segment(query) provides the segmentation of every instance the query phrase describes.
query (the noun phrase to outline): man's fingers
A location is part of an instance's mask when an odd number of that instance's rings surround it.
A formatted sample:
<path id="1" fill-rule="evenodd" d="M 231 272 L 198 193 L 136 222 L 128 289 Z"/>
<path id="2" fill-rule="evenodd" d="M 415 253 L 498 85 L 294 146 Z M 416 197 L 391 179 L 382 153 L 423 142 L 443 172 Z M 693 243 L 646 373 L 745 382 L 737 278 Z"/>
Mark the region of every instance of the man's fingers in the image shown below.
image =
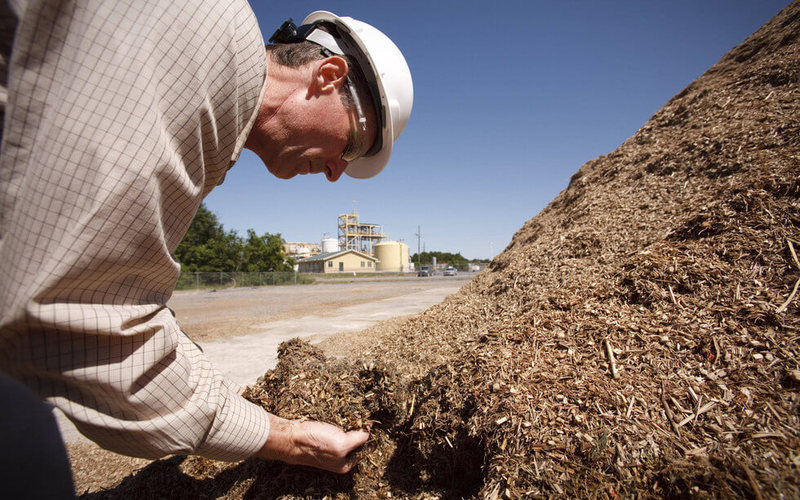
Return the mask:
<path id="1" fill-rule="evenodd" d="M 353 452 L 366 443 L 369 438 L 369 430 L 357 430 L 345 432 L 340 428 L 330 424 L 314 421 L 290 421 L 270 414 L 271 428 L 269 438 L 257 455 L 263 458 L 282 461 L 293 464 L 307 465 L 339 473 L 346 473 L 359 461 Z"/>
<path id="2" fill-rule="evenodd" d="M 346 473 L 353 469 L 358 463 L 360 461 L 360 457 L 354 456 L 350 456 L 347 460 L 343 470 L 342 473 Z"/>
<path id="3" fill-rule="evenodd" d="M 350 453 L 359 447 L 366 443 L 369 438 L 369 432 L 365 430 L 353 430 L 345 433 L 344 449 L 346 450 L 346 455 Z"/>
<path id="4" fill-rule="evenodd" d="M 349 472 L 359 461 L 361 457 L 354 453 L 357 449 L 365 444 L 369 437 L 369 432 L 364 430 L 356 430 L 345 433 L 340 444 L 340 449 L 341 457 L 339 460 L 341 465 L 337 467 L 333 471 L 341 474 Z"/>

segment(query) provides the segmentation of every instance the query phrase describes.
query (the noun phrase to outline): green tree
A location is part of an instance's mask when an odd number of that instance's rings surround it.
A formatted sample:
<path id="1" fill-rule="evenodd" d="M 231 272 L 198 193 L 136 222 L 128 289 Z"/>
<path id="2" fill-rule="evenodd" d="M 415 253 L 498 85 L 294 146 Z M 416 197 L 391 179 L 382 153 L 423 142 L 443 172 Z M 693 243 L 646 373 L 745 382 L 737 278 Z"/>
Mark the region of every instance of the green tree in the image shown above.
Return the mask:
<path id="1" fill-rule="evenodd" d="M 232 272 L 239 271 L 254 272 L 277 271 L 293 271 L 294 261 L 286 256 L 280 234 L 266 233 L 260 237 L 252 229 L 248 230 L 248 237 L 245 241 L 234 231 L 226 232 L 215 214 L 201 204 L 184 238 L 177 247 L 174 256 L 180 262 L 182 271 L 193 272 Z"/>
<path id="2" fill-rule="evenodd" d="M 270 271 L 285 272 L 293 270 L 294 260 L 287 257 L 284 250 L 283 241 L 280 234 L 274 234 L 266 233 L 259 237 L 256 232 L 248 228 L 248 237 L 243 247 L 243 265 L 241 270 L 249 272 Z"/>
<path id="3" fill-rule="evenodd" d="M 430 252 L 421 252 L 418 254 L 413 254 L 410 259 L 413 262 L 418 262 L 422 265 L 432 265 L 433 257 L 436 257 L 437 264 L 445 264 L 453 266 L 460 270 L 466 270 L 467 268 L 468 260 L 459 253 L 454 254 L 447 252 L 439 252 L 434 251 Z"/>
<path id="4" fill-rule="evenodd" d="M 185 245 L 180 252 L 176 251 L 176 258 L 181 263 L 182 271 L 197 272 L 222 272 L 236 271 L 241 259 L 242 244 L 236 233 L 232 231 L 227 233 L 223 231 L 214 237 L 195 245 Z"/>
<path id="5" fill-rule="evenodd" d="M 175 256 L 178 257 L 187 249 L 194 246 L 201 245 L 210 240 L 224 237 L 224 230 L 222 224 L 219 223 L 217 216 L 206 207 L 204 203 L 201 203 L 183 239 L 176 249 Z"/>

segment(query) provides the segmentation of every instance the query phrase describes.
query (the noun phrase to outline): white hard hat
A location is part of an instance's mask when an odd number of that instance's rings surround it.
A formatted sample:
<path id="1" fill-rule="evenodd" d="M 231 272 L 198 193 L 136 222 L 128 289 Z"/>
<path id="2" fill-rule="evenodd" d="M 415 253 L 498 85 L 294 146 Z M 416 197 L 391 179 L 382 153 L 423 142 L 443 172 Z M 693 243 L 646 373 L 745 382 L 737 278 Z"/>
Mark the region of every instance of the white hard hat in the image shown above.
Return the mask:
<path id="1" fill-rule="evenodd" d="M 368 24 L 350 17 L 340 17 L 328 11 L 315 11 L 304 18 L 303 25 L 315 25 L 330 23 L 337 29 L 334 37 L 322 30 L 312 30 L 306 39 L 319 44 L 334 53 L 347 55 L 356 60 L 363 73 L 371 92 L 378 94 L 372 96 L 380 124 L 375 146 L 364 156 L 358 158 L 349 163 L 345 171 L 350 176 L 356 178 L 370 178 L 381 172 L 388 162 L 392 152 L 393 143 L 399 136 L 407 124 L 413 104 L 413 84 L 410 71 L 406 61 L 399 49 L 389 38 L 380 31 Z"/>

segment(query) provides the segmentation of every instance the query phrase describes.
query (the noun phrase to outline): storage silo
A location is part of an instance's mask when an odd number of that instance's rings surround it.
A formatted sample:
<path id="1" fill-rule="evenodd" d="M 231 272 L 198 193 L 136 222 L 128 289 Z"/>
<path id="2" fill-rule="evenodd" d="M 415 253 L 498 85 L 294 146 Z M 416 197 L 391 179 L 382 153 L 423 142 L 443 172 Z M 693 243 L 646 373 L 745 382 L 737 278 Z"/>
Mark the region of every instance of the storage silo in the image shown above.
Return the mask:
<path id="1" fill-rule="evenodd" d="M 338 239 L 334 238 L 323 238 L 321 242 L 322 244 L 322 253 L 331 253 L 339 251 Z"/>
<path id="2" fill-rule="evenodd" d="M 408 247 L 405 243 L 393 241 L 383 241 L 373 245 L 374 255 L 379 261 L 377 264 L 377 270 L 384 272 L 405 272 L 409 271 L 409 251 Z"/>

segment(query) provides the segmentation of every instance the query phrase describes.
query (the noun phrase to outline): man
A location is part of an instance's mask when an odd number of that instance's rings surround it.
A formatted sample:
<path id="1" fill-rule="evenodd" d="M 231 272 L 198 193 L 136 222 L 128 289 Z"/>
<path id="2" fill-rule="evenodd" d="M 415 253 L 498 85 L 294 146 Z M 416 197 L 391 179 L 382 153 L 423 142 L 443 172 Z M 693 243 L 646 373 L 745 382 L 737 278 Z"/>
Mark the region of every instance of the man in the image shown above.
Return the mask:
<path id="1" fill-rule="evenodd" d="M 267 52 L 252 9 L 243 0 L 129 1 L 32 0 L 3 7 L 17 19 L 8 67 L 8 92 L 0 162 L 0 369 L 64 412 L 82 433 L 109 450 L 152 459 L 174 453 L 191 453 L 221 460 L 237 460 L 255 456 L 345 473 L 354 465 L 350 454 L 369 438 L 366 429 L 347 432 L 325 423 L 283 420 L 244 400 L 181 331 L 167 306 L 180 267 L 171 257 L 204 197 L 219 183 L 245 146 L 257 153 L 272 174 L 285 179 L 298 174 L 323 173 L 333 182 L 344 173 L 361 179 L 376 175 L 387 164 L 394 141 L 407 123 L 413 97 L 411 77 L 402 54 L 387 37 L 366 23 L 325 12 L 313 12 L 298 29 L 288 21 L 276 32 Z"/>

